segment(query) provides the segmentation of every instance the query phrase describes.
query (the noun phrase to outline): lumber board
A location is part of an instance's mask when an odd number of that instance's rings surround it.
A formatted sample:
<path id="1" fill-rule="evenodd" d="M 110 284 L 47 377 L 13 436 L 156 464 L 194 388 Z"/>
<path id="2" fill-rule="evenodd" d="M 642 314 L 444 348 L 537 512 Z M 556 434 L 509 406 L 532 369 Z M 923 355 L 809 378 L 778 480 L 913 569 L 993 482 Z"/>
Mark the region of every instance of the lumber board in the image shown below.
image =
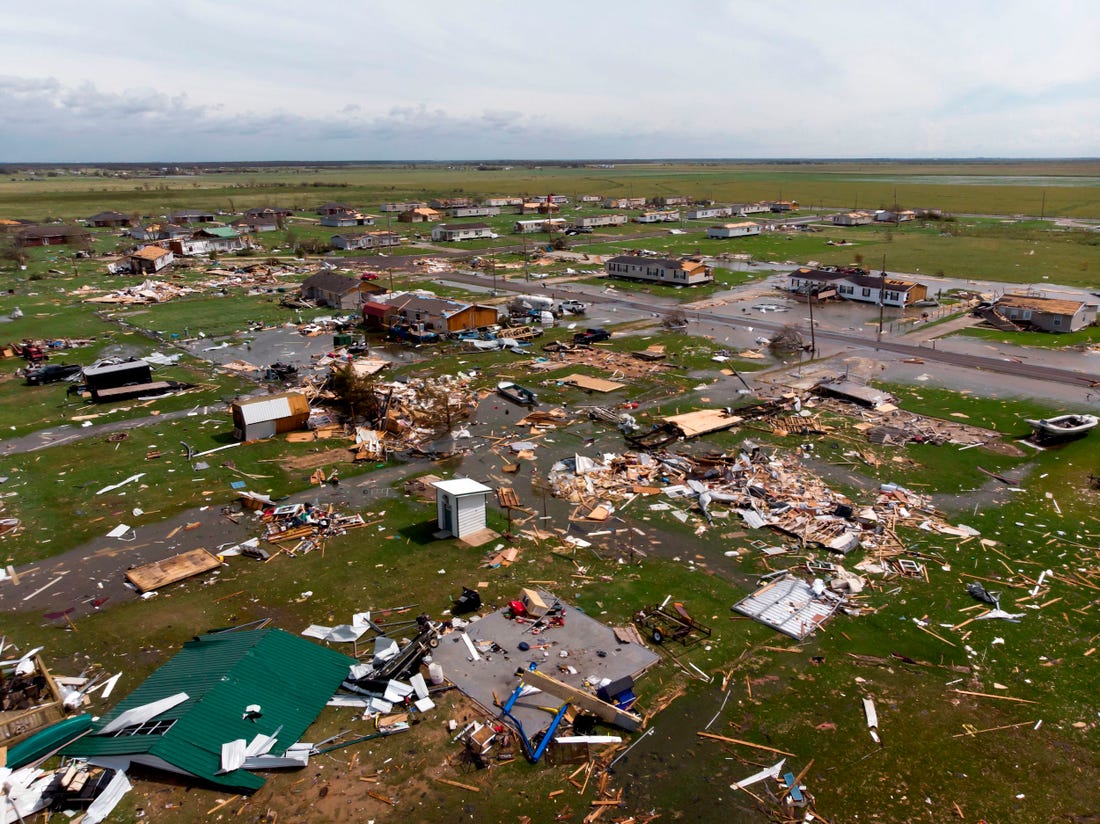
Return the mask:
<path id="1" fill-rule="evenodd" d="M 202 547 L 163 560 L 136 567 L 126 572 L 126 577 L 140 593 L 152 591 L 196 575 L 218 568 L 222 563 L 217 557 Z"/>

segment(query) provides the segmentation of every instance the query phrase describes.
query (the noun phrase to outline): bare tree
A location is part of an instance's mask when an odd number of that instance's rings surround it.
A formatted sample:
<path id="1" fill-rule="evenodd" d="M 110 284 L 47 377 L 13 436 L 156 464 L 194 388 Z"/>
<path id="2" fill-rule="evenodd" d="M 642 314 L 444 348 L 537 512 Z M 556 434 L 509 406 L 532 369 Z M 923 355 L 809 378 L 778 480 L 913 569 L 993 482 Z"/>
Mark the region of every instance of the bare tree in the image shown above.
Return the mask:
<path id="1" fill-rule="evenodd" d="M 384 401 L 376 376 L 360 375 L 349 364 L 334 371 L 328 382 L 328 387 L 335 395 L 337 407 L 354 421 L 360 417 L 373 422 L 380 415 Z"/>
<path id="2" fill-rule="evenodd" d="M 684 330 L 689 322 L 686 314 L 681 308 L 675 308 L 666 313 L 661 321 L 661 327 L 667 330 Z"/>

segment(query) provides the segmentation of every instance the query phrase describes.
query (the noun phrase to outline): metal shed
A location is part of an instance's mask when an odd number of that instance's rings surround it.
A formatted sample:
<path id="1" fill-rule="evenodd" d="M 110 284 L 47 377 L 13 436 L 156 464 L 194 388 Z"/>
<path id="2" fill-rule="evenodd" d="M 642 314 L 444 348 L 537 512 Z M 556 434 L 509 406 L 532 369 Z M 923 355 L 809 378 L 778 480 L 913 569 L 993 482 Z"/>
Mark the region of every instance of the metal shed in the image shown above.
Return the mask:
<path id="1" fill-rule="evenodd" d="M 232 406 L 232 413 L 235 437 L 245 441 L 268 438 L 281 433 L 303 429 L 310 414 L 309 406 L 305 396 L 297 392 L 289 392 L 236 402 Z"/>
<path id="2" fill-rule="evenodd" d="M 471 479 L 465 478 L 446 481 L 438 481 L 432 484 L 436 490 L 437 512 L 437 521 L 440 529 L 450 533 L 454 538 L 462 538 L 486 528 L 486 497 L 492 492 L 491 488 Z"/>

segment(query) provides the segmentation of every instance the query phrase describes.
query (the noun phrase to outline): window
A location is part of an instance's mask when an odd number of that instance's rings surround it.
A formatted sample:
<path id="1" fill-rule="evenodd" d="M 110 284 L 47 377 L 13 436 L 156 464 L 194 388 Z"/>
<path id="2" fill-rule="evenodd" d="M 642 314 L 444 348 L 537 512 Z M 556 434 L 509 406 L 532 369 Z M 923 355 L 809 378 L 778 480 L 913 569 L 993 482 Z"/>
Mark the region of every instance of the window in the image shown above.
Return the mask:
<path id="1" fill-rule="evenodd" d="M 1052 325 L 1055 326 L 1061 326 L 1062 324 L 1061 319 L 1060 317 L 1056 317 L 1052 319 Z"/>
<path id="2" fill-rule="evenodd" d="M 871 295 L 871 289 L 869 288 L 863 288 L 862 291 L 862 296 L 865 297 L 870 297 Z"/>

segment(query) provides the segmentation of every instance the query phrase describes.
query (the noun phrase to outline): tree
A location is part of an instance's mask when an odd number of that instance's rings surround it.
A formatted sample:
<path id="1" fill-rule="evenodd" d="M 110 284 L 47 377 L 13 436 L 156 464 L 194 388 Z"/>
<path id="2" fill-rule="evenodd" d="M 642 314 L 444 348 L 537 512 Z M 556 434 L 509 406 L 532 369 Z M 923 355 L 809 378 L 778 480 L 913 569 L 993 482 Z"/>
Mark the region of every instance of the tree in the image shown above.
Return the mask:
<path id="1" fill-rule="evenodd" d="M 667 330 L 678 330 L 686 328 L 688 321 L 686 313 L 680 307 L 669 311 L 663 318 L 660 325 Z"/>
<path id="2" fill-rule="evenodd" d="M 429 429 L 436 435 L 441 437 L 452 432 L 457 424 L 468 416 L 471 406 L 471 400 L 467 392 L 458 386 L 439 381 L 426 381 L 416 389 L 416 404 L 420 411 L 418 423 Z"/>
<path id="3" fill-rule="evenodd" d="M 379 384 L 375 376 L 357 374 L 352 365 L 348 364 L 334 371 L 328 382 L 328 388 L 334 393 L 337 408 L 353 420 L 363 418 L 369 421 L 375 421 L 381 414 L 384 400 L 380 392 Z"/>
<path id="4" fill-rule="evenodd" d="M 802 334 L 794 325 L 786 325 L 773 336 L 768 345 L 773 354 L 780 356 L 788 355 L 805 349 L 805 342 Z"/>
<path id="5" fill-rule="evenodd" d="M 12 237 L 8 237 L 0 240 L 0 259 L 12 262 L 19 266 L 25 265 L 27 259 L 27 255 L 25 250 L 21 247 L 16 238 Z"/>

